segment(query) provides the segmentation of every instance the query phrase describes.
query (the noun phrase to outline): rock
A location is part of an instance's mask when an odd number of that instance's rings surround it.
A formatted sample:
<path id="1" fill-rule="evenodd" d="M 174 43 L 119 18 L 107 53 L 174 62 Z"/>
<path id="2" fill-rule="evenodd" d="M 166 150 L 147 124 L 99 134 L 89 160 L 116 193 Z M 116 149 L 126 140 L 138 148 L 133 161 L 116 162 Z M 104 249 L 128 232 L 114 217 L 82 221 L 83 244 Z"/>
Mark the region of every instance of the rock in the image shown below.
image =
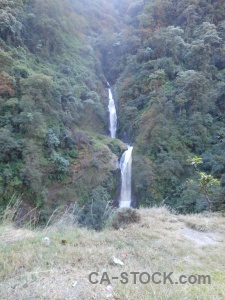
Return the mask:
<path id="1" fill-rule="evenodd" d="M 42 244 L 45 246 L 49 246 L 51 244 L 51 240 L 47 237 L 46 237 L 42 239 Z"/>

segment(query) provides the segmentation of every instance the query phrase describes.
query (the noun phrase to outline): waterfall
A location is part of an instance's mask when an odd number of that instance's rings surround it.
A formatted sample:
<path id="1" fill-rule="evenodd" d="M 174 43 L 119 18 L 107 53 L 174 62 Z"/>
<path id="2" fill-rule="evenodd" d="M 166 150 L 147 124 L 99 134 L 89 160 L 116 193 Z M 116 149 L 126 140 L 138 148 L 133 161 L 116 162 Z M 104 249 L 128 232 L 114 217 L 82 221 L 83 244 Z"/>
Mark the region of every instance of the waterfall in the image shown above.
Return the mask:
<path id="1" fill-rule="evenodd" d="M 120 161 L 121 177 L 121 181 L 122 181 L 121 185 L 120 202 L 119 206 L 122 207 L 130 207 L 131 203 L 131 186 L 132 166 L 132 153 L 133 147 L 128 145 L 128 150 L 125 151 L 122 156 Z"/>
<path id="2" fill-rule="evenodd" d="M 112 93 L 110 88 L 108 88 L 109 98 L 109 103 L 108 107 L 109 113 L 109 126 L 110 134 L 111 138 L 115 138 L 116 137 L 117 123 L 117 117 L 115 103 L 113 98 Z"/>
<path id="3" fill-rule="evenodd" d="M 121 179 L 121 190 L 120 194 L 119 207 L 130 207 L 131 205 L 131 187 L 132 165 L 132 153 L 133 147 L 127 144 L 128 148 L 123 154 L 120 161 Z M 107 83 L 108 87 L 109 102 L 108 106 L 109 116 L 109 127 L 111 139 L 116 137 L 117 123 L 117 117 L 115 103 L 112 94 L 111 90 L 109 87 L 109 83 Z"/>

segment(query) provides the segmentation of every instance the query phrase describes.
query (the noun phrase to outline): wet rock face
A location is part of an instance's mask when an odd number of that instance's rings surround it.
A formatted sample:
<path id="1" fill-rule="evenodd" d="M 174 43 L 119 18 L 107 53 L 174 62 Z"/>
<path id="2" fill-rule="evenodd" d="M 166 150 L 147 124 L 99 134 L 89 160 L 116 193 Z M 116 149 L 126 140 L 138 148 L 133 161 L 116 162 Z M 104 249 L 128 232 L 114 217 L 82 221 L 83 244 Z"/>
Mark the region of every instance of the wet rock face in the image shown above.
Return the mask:
<path id="1" fill-rule="evenodd" d="M 115 170 L 119 169 L 119 165 L 118 158 L 115 154 L 112 154 L 112 159 L 111 157 L 110 163 L 113 168 L 113 170 Z"/>

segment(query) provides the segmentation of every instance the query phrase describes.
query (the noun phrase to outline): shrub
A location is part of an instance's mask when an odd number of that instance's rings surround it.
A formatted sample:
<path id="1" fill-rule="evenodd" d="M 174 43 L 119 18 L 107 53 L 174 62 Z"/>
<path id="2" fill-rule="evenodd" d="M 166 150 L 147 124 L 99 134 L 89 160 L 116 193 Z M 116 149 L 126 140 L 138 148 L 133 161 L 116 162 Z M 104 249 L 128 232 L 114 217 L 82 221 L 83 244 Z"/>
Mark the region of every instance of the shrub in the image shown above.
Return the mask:
<path id="1" fill-rule="evenodd" d="M 7 74 L 3 74 L 1 75 L 0 76 L 0 95 L 3 97 L 9 97 L 13 95 L 15 91 L 14 92 L 14 88 L 12 84 L 9 79 L 8 80 Z"/>
<path id="2" fill-rule="evenodd" d="M 134 223 L 139 223 L 141 218 L 140 214 L 136 209 L 128 208 L 122 208 L 120 209 L 119 209 L 113 214 L 109 223 L 113 228 L 118 230 L 119 228 L 124 227 L 129 224 Z"/>
<path id="3" fill-rule="evenodd" d="M 4 128 L 0 130 L 0 162 L 9 162 L 10 160 L 14 160 L 21 157 L 22 145 L 19 141 L 14 138 L 9 130 Z"/>
<path id="4" fill-rule="evenodd" d="M 54 149 L 58 147 L 60 143 L 59 139 L 57 137 L 51 128 L 49 128 L 47 134 L 47 145 L 49 148 L 53 148 Z"/>
<path id="5" fill-rule="evenodd" d="M 90 229 L 94 229 L 98 231 L 102 229 L 104 229 L 103 228 L 112 212 L 113 208 L 110 205 L 111 200 L 109 195 L 107 191 L 104 187 L 100 186 L 98 186 L 98 187 L 92 190 L 90 197 L 91 198 L 89 202 L 85 205 L 78 221 L 81 226 L 84 226 Z"/>
<path id="6" fill-rule="evenodd" d="M 68 170 L 70 163 L 69 161 L 56 152 L 52 152 L 54 153 L 51 155 L 50 159 L 54 164 L 56 168 L 57 172 L 59 172 L 66 173 Z"/>
<path id="7" fill-rule="evenodd" d="M 73 159 L 77 159 L 78 157 L 78 149 L 77 151 L 74 147 L 74 149 L 68 149 L 64 151 L 65 157 L 69 159 L 67 160 Z"/>

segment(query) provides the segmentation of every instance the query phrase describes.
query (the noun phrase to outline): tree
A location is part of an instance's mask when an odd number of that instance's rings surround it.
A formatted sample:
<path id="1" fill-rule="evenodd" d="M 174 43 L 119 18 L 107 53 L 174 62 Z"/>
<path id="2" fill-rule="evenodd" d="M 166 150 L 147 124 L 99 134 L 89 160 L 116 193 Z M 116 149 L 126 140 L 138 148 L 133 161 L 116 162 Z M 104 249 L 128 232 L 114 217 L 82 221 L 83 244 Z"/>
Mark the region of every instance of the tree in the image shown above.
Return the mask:
<path id="1" fill-rule="evenodd" d="M 215 178 L 211 175 L 204 172 L 200 172 L 198 169 L 198 165 L 202 163 L 202 158 L 196 156 L 192 158 L 189 158 L 187 161 L 193 166 L 194 166 L 199 177 L 198 182 L 199 180 L 198 188 L 199 186 L 199 191 L 204 194 L 206 200 L 208 205 L 208 210 L 211 211 L 212 207 L 212 201 L 210 197 L 213 193 L 213 188 L 216 186 L 220 185 L 220 181 L 216 178 Z"/>
<path id="2" fill-rule="evenodd" d="M 160 70 L 157 70 L 153 73 L 150 75 L 149 76 L 150 82 L 150 86 L 154 88 L 155 93 L 158 93 L 159 89 L 159 87 L 165 83 L 165 71 L 162 69 L 158 69 Z"/>
<path id="3" fill-rule="evenodd" d="M 183 96 L 185 95 L 187 99 L 187 104 L 185 108 L 191 111 L 197 111 L 198 109 L 202 109 L 202 104 L 201 102 L 202 94 L 204 94 L 208 87 L 209 82 L 207 78 L 205 77 L 203 73 L 194 71 L 195 70 L 190 70 L 186 71 L 183 71 L 179 72 L 176 80 L 175 84 L 177 88 L 177 93 L 181 92 Z"/>
<path id="4" fill-rule="evenodd" d="M 5 97 L 9 97 L 13 95 L 15 91 L 14 92 L 14 88 L 12 84 L 9 80 L 7 74 L 1 74 L 0 77 L 0 96 Z"/>
<path id="5" fill-rule="evenodd" d="M 221 42 L 222 42 L 222 38 L 220 38 L 215 25 L 208 22 L 204 22 L 194 30 L 194 38 L 199 38 L 204 41 L 204 44 L 208 44 L 212 46 L 212 47 L 216 47 L 220 46 Z"/>
<path id="6" fill-rule="evenodd" d="M 0 162 L 8 162 L 17 158 L 21 157 L 21 153 L 22 147 L 21 143 L 14 138 L 9 130 L 5 129 L 1 129 L 0 132 Z"/>
<path id="7" fill-rule="evenodd" d="M 50 127 L 47 132 L 47 137 L 46 135 L 47 142 L 47 146 L 51 149 L 55 149 L 60 145 L 60 141 L 59 140 L 52 129 Z"/>
<path id="8" fill-rule="evenodd" d="M 90 197 L 89 203 L 85 205 L 85 206 L 80 217 L 79 222 L 82 226 L 86 226 L 93 229 L 97 230 L 101 230 L 102 229 L 113 210 L 110 206 L 109 204 L 111 200 L 109 195 L 106 189 L 101 186 L 99 186 L 92 190 Z"/>
<path id="9" fill-rule="evenodd" d="M 142 5 L 141 1 L 139 1 L 137 2 L 131 3 L 129 7 L 128 6 L 127 14 L 132 18 L 133 18 L 138 15 L 138 14 L 141 10 L 142 9 Z"/>
<path id="10" fill-rule="evenodd" d="M 212 63 L 211 60 L 213 52 L 218 49 L 223 39 L 220 38 L 215 25 L 208 22 L 203 22 L 200 26 L 196 27 L 193 34 L 193 41 L 189 44 L 187 44 L 186 49 L 186 53 L 184 56 L 184 61 L 186 65 L 189 69 L 198 70 L 208 70 L 207 66 Z"/>
<path id="11" fill-rule="evenodd" d="M 9 71 L 13 63 L 13 59 L 12 58 L 8 53 L 1 49 L 0 50 L 0 68 L 2 72 L 2 70 L 7 71 Z"/>
<path id="12" fill-rule="evenodd" d="M 14 15 L 15 13 L 11 8 L 9 11 L 9 7 L 7 7 L 4 9 L 0 8 L 0 37 L 5 41 L 10 44 L 20 37 L 20 33 L 22 29 L 22 24 L 18 21 Z M 8 2 L 12 2 L 13 4 L 13 0 Z"/>
<path id="13" fill-rule="evenodd" d="M 50 158 L 50 162 L 51 161 L 54 163 L 55 167 L 57 173 L 63 174 L 67 173 L 69 168 L 70 164 L 69 160 L 66 159 L 58 153 L 54 151 L 51 156 Z"/>
<path id="14" fill-rule="evenodd" d="M 166 28 L 162 28 L 158 29 L 155 31 L 150 39 L 150 43 L 151 47 L 154 51 L 156 59 L 157 58 L 168 57 L 172 57 L 175 62 L 177 63 L 182 55 L 183 50 L 185 49 L 186 45 L 182 37 L 184 33 L 184 31 L 179 27 L 169 26 Z"/>
<path id="15" fill-rule="evenodd" d="M 208 210 L 211 211 L 212 206 L 212 202 L 209 195 L 213 193 L 212 191 L 212 187 L 217 186 L 215 185 L 220 185 L 220 181 L 212 176 L 213 175 L 207 175 L 206 173 L 202 172 L 198 172 L 199 176 L 200 176 L 199 181 L 199 187 L 201 191 L 204 194 L 208 204 Z"/>

